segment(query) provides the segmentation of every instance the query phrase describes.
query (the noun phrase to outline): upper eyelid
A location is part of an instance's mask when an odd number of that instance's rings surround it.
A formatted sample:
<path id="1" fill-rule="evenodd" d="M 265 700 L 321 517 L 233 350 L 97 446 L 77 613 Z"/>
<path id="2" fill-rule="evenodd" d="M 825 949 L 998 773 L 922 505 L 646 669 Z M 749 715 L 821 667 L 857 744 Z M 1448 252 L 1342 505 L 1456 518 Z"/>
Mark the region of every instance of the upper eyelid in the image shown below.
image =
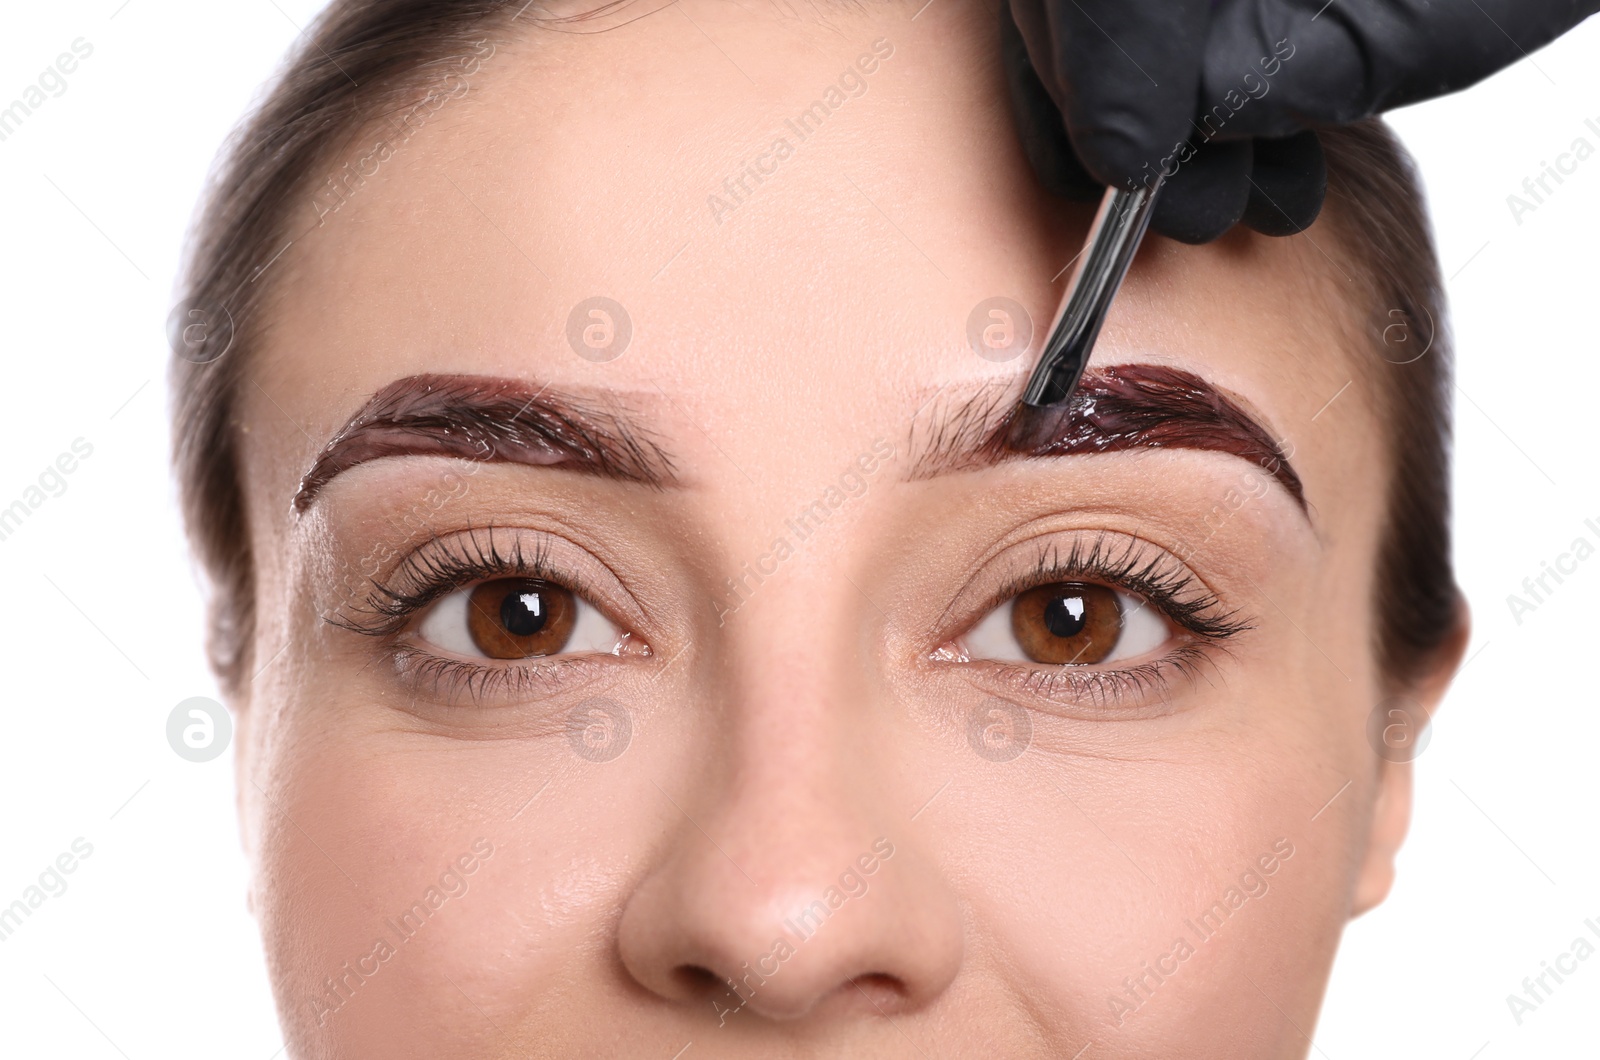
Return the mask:
<path id="1" fill-rule="evenodd" d="M 942 628 L 949 625 L 951 612 L 970 594 L 973 584 L 980 581 L 985 573 L 998 561 L 1031 544 L 1043 548 L 1049 540 L 1065 534 L 1094 533 L 1099 540 L 1107 536 L 1125 536 L 1131 540 L 1138 540 L 1135 535 L 1101 529 L 1090 531 L 1071 528 L 1063 528 L 1058 530 L 1043 532 L 1010 544 L 990 552 L 977 561 L 972 574 L 965 580 L 941 613 L 936 625 Z M 1004 596 L 992 602 L 991 607 L 1003 601 Z"/>
<path id="2" fill-rule="evenodd" d="M 525 557 L 519 539 L 514 556 L 507 557 L 486 557 L 480 548 L 476 558 L 450 553 L 451 546 L 442 542 L 455 541 L 465 535 L 476 544 L 469 531 L 467 535 L 450 534 L 431 538 L 407 556 L 391 575 L 391 579 L 404 573 L 417 578 L 418 565 L 427 562 L 453 563 L 454 569 L 434 568 L 442 576 L 430 581 L 425 577 L 418 577 L 419 585 L 410 595 L 429 594 L 436 599 L 475 582 L 487 580 L 499 575 L 538 577 L 547 572 L 547 561 L 542 536 L 535 552 Z M 565 586 L 577 594 L 583 588 L 579 585 Z M 429 549 L 436 550 L 436 556 L 429 556 Z M 491 529 L 490 545 L 494 548 Z"/>
<path id="3" fill-rule="evenodd" d="M 1253 628 L 1254 622 L 1243 619 L 1236 608 L 1209 615 L 1209 624 L 1225 624 L 1222 634 L 1206 634 L 1170 611 L 1168 603 L 1190 604 L 1185 608 L 1191 616 L 1205 616 L 1223 604 L 1220 595 L 1197 573 L 1175 555 L 1154 542 L 1122 531 L 1063 529 L 1015 543 L 988 559 L 943 610 L 936 627 L 944 631 L 954 624 L 950 614 L 958 608 L 969 613 L 962 632 L 1022 591 L 1044 582 L 1032 579 L 1050 553 L 1060 554 L 1060 538 L 1071 535 L 1073 541 L 1065 563 L 1051 564 L 1063 567 L 1062 572 L 1124 590 L 1155 608 L 1166 619 L 1193 635 L 1216 641 Z M 1129 584 L 1097 567 L 1129 566 L 1149 573 L 1166 561 L 1177 566 L 1184 583 L 1164 601 L 1139 586 Z M 1007 561 L 1015 572 L 1003 577 L 985 591 L 982 605 L 961 606 L 974 585 L 995 562 L 1032 545 L 1032 557 L 1024 568 L 1018 560 Z M 1196 589 L 1204 596 L 1184 601 L 1180 595 Z M 1085 546 L 1085 535 L 1093 536 Z M 952 632 L 944 639 L 961 634 Z"/>
<path id="4" fill-rule="evenodd" d="M 542 552 L 534 552 L 531 564 L 525 560 L 519 545 L 515 556 L 491 560 L 484 556 L 480 547 L 477 558 L 452 553 L 444 542 L 458 540 L 458 535 L 432 537 L 403 558 L 386 581 L 375 580 L 367 599 L 368 604 L 375 604 L 382 595 L 394 602 L 391 606 L 377 605 L 373 609 L 398 621 L 406 621 L 452 593 L 476 582 L 488 580 L 498 575 L 526 574 L 539 577 L 543 570 Z M 402 591 L 394 587 L 395 580 L 403 575 L 417 578 L 416 587 Z M 417 574 L 418 567 L 430 563 L 438 563 L 433 580 Z M 582 592 L 579 585 L 568 586 L 574 593 Z M 490 547 L 494 547 L 491 532 Z"/>
<path id="5" fill-rule="evenodd" d="M 574 592 L 626 632 L 636 632 L 643 618 L 626 587 L 605 562 L 560 533 L 528 527 L 507 527 L 490 525 L 434 534 L 411 548 L 381 574 L 370 579 L 371 586 L 359 602 L 341 608 L 328 620 L 339 627 L 376 636 L 395 635 L 450 592 L 497 577 L 521 575 L 546 578 Z M 551 554 L 566 550 L 583 557 L 602 575 L 600 579 L 589 578 L 575 563 Z M 450 577 L 452 567 L 474 568 Z M 436 577 L 428 577 L 427 568 L 434 564 Z M 615 582 L 615 589 L 599 584 L 603 581 Z M 530 534 L 536 539 L 531 547 L 525 543 Z M 391 599 L 388 605 L 381 603 L 385 594 Z"/>

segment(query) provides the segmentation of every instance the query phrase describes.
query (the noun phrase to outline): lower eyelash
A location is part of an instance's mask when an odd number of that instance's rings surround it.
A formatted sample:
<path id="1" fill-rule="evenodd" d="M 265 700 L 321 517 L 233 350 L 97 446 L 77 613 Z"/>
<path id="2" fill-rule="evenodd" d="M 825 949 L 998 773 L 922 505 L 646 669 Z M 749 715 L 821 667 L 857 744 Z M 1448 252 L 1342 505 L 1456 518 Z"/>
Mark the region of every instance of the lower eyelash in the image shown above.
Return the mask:
<path id="1" fill-rule="evenodd" d="M 1054 543 L 1040 548 L 1033 569 L 1006 582 L 988 607 L 998 607 L 1029 589 L 1058 582 L 1093 581 L 1137 594 L 1167 618 L 1203 642 L 1178 645 L 1155 661 L 1124 667 L 1065 666 L 972 660 L 963 665 L 986 667 L 993 675 L 1029 697 L 1111 710 L 1126 701 L 1156 696 L 1165 699 L 1177 679 L 1200 679 L 1206 666 L 1215 666 L 1215 652 L 1227 650 L 1223 642 L 1254 627 L 1233 611 L 1225 610 L 1220 600 L 1174 558 L 1158 550 L 1151 556 L 1143 543 L 1131 538 L 1122 547 L 1112 543 L 1104 532 L 1088 540 L 1075 539 L 1064 557 Z"/>
<path id="2" fill-rule="evenodd" d="M 396 644 L 388 651 L 396 672 L 419 692 L 426 690 L 433 699 L 451 701 L 462 696 L 477 704 L 498 696 L 523 697 L 532 694 L 553 693 L 575 678 L 581 678 L 596 661 L 592 656 L 552 656 L 535 663 L 493 666 L 442 657 L 410 644 Z"/>
<path id="3" fill-rule="evenodd" d="M 1076 706 L 1086 705 L 1101 709 L 1114 709 L 1130 699 L 1143 699 L 1153 694 L 1164 699 L 1177 679 L 1198 680 L 1206 667 L 1216 665 L 1212 653 L 1196 645 L 1183 645 L 1158 660 L 1120 669 L 1101 669 L 1063 666 L 1049 667 L 1011 663 L 977 663 L 991 668 L 996 677 L 1012 686 L 1017 692 L 1049 702 L 1066 702 Z"/>

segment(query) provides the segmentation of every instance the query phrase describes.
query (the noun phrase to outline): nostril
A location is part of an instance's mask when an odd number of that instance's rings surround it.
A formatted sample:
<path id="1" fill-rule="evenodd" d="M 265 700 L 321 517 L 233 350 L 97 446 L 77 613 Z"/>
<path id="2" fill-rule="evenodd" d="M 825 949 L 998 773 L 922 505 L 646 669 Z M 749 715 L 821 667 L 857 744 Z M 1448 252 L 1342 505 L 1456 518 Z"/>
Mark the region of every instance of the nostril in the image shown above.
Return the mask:
<path id="1" fill-rule="evenodd" d="M 695 965 L 679 965 L 672 973 L 676 985 L 685 996 L 692 999 L 698 999 L 719 991 L 725 988 L 723 980 L 707 968 Z"/>
<path id="2" fill-rule="evenodd" d="M 907 996 L 907 986 L 898 978 L 884 973 L 869 973 L 851 979 L 845 989 L 866 1000 L 875 1009 L 884 1014 L 893 1014 L 904 1007 Z"/>

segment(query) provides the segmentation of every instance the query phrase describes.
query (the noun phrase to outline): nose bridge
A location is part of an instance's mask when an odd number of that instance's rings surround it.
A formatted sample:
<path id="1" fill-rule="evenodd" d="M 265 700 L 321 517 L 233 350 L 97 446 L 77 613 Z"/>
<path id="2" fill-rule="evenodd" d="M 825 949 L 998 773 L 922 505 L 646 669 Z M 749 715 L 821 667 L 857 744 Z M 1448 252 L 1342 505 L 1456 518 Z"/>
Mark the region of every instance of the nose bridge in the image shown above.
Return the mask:
<path id="1" fill-rule="evenodd" d="M 741 776 L 754 772 L 768 773 L 768 784 L 787 776 L 798 782 L 826 782 L 835 789 L 849 778 L 838 775 L 861 749 L 860 734 L 879 723 L 874 703 L 875 665 L 863 641 L 868 635 L 866 606 L 836 559 L 810 557 L 767 581 L 726 624 L 719 649 L 727 697 L 722 713 L 730 738 L 730 758 Z"/>
<path id="2" fill-rule="evenodd" d="M 724 674 L 727 695 L 719 722 L 725 727 L 726 771 L 717 796 L 708 803 L 709 824 L 729 855 L 722 866 L 707 864 L 711 872 L 737 871 L 741 882 L 761 895 L 760 907 L 782 921 L 812 902 L 820 891 L 837 882 L 890 826 L 876 817 L 884 801 L 874 789 L 883 774 L 873 768 L 874 742 L 867 734 L 877 726 L 871 674 L 856 641 L 861 619 L 852 590 L 842 593 L 828 563 L 816 563 L 783 582 L 769 581 L 726 628 Z"/>
<path id="3" fill-rule="evenodd" d="M 673 795 L 689 824 L 629 900 L 620 929 L 623 960 L 638 981 L 670 999 L 744 1009 L 771 1018 L 797 1018 L 831 997 L 830 1005 L 902 1009 L 925 1001 L 953 979 L 962 943 L 953 899 L 942 883 L 897 834 L 887 808 L 904 801 L 893 797 L 887 741 L 875 740 L 885 706 L 863 638 L 864 610 L 877 614 L 850 584 L 817 561 L 764 584 L 722 629 L 715 664 L 716 705 L 704 722 L 722 730 L 706 743 L 721 760 L 696 763 Z"/>

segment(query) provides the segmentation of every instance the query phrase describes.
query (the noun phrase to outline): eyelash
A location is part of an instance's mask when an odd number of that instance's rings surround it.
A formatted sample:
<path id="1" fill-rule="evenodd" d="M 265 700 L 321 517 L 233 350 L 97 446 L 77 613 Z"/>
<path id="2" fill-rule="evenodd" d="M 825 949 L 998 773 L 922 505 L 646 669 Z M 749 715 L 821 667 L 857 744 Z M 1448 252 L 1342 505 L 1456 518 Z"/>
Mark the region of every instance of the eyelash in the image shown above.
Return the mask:
<path id="1" fill-rule="evenodd" d="M 1064 691 L 1069 699 L 1107 708 L 1154 694 L 1164 697 L 1175 677 L 1197 677 L 1227 640 L 1254 628 L 1234 611 L 1226 610 L 1215 594 L 1173 557 L 1129 537 L 1120 547 L 1099 533 L 1090 539 L 1075 539 L 1064 558 L 1057 543 L 1040 546 L 1032 568 L 1007 580 L 980 612 L 983 616 L 1030 589 L 1059 582 L 1090 581 L 1133 592 L 1200 641 L 1173 648 L 1161 659 L 1129 667 L 1106 669 L 1077 666 L 1030 665 L 990 660 L 965 664 L 983 666 L 1024 693 L 1053 701 Z"/>
<path id="2" fill-rule="evenodd" d="M 1101 534 L 1073 541 L 1064 557 L 1057 543 L 1041 546 L 1031 568 L 1008 579 L 992 596 L 982 615 L 1039 585 L 1071 581 L 1095 581 L 1135 593 L 1201 642 L 1181 645 L 1156 661 L 1115 669 L 1072 666 L 1050 667 L 988 660 L 965 664 L 982 666 L 1024 694 L 1054 701 L 1064 692 L 1068 698 L 1104 708 L 1168 691 L 1174 677 L 1196 677 L 1228 639 L 1252 629 L 1172 556 L 1130 538 L 1120 547 Z M 573 572 L 555 569 L 542 538 L 529 555 L 521 537 L 514 537 L 508 552 L 491 526 L 428 539 L 403 561 L 386 583 L 375 580 L 363 604 L 329 620 L 332 625 L 387 642 L 395 667 L 420 685 L 431 684 L 433 693 L 459 691 L 477 702 L 501 691 L 512 695 L 556 688 L 577 670 L 593 666 L 596 660 L 580 657 L 497 666 L 446 658 L 396 640 L 419 614 L 444 596 L 476 581 L 505 577 L 530 577 L 557 583 L 580 597 L 593 598 L 582 579 Z"/>
<path id="3" fill-rule="evenodd" d="M 328 621 L 342 629 L 389 642 L 387 651 L 399 671 L 419 686 L 430 684 L 433 695 L 462 693 L 477 703 L 496 693 L 523 694 L 537 690 L 553 691 L 577 671 L 593 666 L 597 660 L 585 657 L 549 657 L 543 660 L 501 665 L 446 658 L 416 646 L 397 641 L 417 615 L 448 594 L 480 580 L 521 576 L 552 582 L 585 599 L 593 599 L 583 580 L 570 570 L 558 570 L 550 560 L 546 541 L 538 538 L 530 555 L 524 550 L 522 537 L 513 537 L 508 552 L 496 538 L 493 525 L 448 535 L 434 535 L 410 554 L 385 583 L 373 579 L 372 588 L 361 605 Z"/>

